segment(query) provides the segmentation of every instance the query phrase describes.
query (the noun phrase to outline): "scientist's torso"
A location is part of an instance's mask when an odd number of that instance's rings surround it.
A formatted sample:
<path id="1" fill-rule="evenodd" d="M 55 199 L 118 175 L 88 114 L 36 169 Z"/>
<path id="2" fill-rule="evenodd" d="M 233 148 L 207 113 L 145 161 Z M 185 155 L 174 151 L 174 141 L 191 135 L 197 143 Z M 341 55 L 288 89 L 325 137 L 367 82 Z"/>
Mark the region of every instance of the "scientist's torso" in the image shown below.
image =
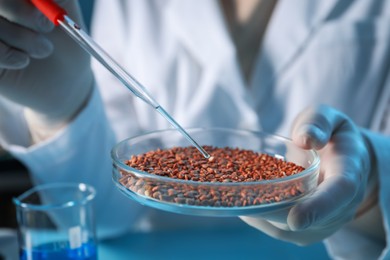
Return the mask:
<path id="1" fill-rule="evenodd" d="M 317 0 L 279 0 L 274 7 L 248 74 L 243 72 L 238 51 L 232 37 L 219 1 L 215 0 L 154 0 L 147 1 L 135 0 L 97 0 L 95 4 L 95 13 L 92 26 L 93 37 L 117 60 L 146 87 L 161 105 L 184 127 L 201 127 L 212 126 L 257 129 L 289 137 L 291 124 L 298 113 L 310 105 L 327 104 L 345 113 L 358 125 L 389 133 L 389 109 L 390 87 L 388 78 L 390 62 L 390 1 L 356 0 Z M 155 111 L 134 96 L 118 82 L 103 68 L 95 62 L 94 67 L 100 91 L 107 108 L 107 113 L 116 133 L 118 140 L 147 131 L 168 128 L 169 124 Z"/>

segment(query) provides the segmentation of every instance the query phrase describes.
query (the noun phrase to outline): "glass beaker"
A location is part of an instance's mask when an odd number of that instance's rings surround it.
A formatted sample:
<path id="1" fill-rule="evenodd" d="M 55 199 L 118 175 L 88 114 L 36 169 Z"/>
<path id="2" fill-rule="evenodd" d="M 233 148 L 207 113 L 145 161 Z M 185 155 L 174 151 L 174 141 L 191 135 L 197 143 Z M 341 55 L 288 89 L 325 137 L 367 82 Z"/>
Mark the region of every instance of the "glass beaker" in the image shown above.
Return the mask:
<path id="1" fill-rule="evenodd" d="M 67 259 L 97 259 L 97 249 L 95 225 L 93 203 L 96 193 L 93 187 L 83 183 L 55 183 L 36 186 L 14 199 L 19 227 L 18 231 L 20 254 L 20 259 L 54 259 L 58 260 Z"/>

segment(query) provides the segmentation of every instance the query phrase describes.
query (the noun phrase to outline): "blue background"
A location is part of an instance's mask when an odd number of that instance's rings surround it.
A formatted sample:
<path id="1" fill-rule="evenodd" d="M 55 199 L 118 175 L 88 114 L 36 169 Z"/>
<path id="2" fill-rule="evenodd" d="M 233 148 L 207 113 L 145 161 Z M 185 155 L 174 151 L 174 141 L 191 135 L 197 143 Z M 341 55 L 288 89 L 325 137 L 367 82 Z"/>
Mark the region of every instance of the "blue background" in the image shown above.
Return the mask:
<path id="1" fill-rule="evenodd" d="M 90 24 L 90 23 L 92 12 L 94 0 L 80 0 L 80 6 L 81 6 L 84 18 L 85 21 L 88 28 L 89 28 Z"/>

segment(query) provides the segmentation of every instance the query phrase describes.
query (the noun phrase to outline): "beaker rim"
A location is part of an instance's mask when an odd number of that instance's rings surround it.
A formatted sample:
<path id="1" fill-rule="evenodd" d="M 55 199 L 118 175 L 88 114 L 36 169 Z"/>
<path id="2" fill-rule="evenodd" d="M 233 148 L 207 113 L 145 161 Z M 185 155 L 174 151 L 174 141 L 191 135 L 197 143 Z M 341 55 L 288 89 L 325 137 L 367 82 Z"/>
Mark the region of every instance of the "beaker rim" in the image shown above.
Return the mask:
<path id="1" fill-rule="evenodd" d="M 96 189 L 92 186 L 88 184 L 84 183 L 68 183 L 53 183 L 37 185 L 26 191 L 17 197 L 13 199 L 14 204 L 18 207 L 25 209 L 38 210 L 42 211 L 62 208 L 66 208 L 76 206 L 86 205 L 86 204 L 94 199 L 96 195 Z M 84 193 L 83 197 L 77 200 L 65 200 L 64 202 L 45 204 L 37 204 L 25 202 L 22 201 L 35 193 L 46 190 L 47 191 L 57 189 L 60 193 L 60 189 L 68 189 L 70 188 L 75 188 L 75 190 Z"/>

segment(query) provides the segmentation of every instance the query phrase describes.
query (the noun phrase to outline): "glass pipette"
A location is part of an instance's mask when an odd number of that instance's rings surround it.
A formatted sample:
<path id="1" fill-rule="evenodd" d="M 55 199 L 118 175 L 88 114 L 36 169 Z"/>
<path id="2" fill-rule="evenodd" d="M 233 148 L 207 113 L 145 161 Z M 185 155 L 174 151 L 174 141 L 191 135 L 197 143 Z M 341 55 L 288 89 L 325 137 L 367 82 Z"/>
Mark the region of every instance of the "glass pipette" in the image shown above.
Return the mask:
<path id="1" fill-rule="evenodd" d="M 209 158 L 210 156 L 184 129 L 164 108 L 160 106 L 157 102 L 148 92 L 145 87 L 126 71 L 114 60 L 77 24 L 70 18 L 68 16 L 65 10 L 59 6 L 52 0 L 31 0 L 32 3 L 53 23 L 60 26 L 78 43 L 91 55 L 123 83 L 132 93 L 151 106 L 158 112 L 193 145 L 200 151 L 205 158 Z"/>

